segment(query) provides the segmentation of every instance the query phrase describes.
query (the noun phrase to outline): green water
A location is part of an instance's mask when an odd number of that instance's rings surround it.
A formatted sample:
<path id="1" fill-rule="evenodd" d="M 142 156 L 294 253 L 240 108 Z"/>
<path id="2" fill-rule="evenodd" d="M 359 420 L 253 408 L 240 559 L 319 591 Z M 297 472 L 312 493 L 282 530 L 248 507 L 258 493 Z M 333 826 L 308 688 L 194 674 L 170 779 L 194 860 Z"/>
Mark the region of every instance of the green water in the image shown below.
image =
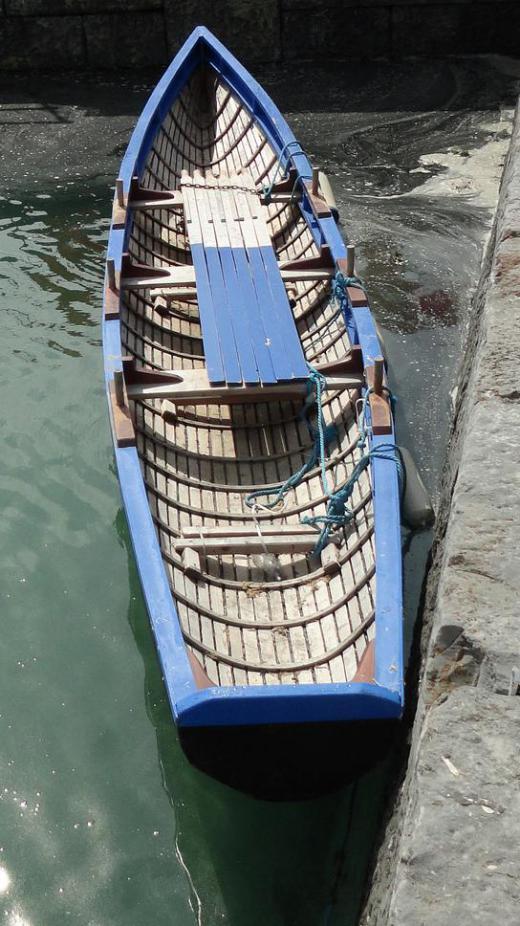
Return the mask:
<path id="1" fill-rule="evenodd" d="M 306 803 L 268 804 L 234 792 L 190 768 L 180 750 L 167 705 L 123 517 L 113 463 L 103 388 L 99 317 L 103 254 L 106 239 L 109 190 L 104 184 L 94 193 L 80 187 L 56 195 L 0 202 L 0 286 L 3 327 L 1 368 L 2 430 L 0 569 L 3 635 L 0 660 L 0 906 L 12 926 L 54 926 L 74 922 L 96 926 L 147 926 L 230 923 L 234 926 L 348 924 L 354 917 L 365 872 L 364 864 L 381 803 L 378 772 L 355 788 Z M 348 853 L 348 840 L 354 840 L 355 853 Z"/>
<path id="2" fill-rule="evenodd" d="M 268 804 L 232 791 L 190 768 L 180 750 L 165 696 L 128 540 L 114 469 L 102 379 L 99 301 L 113 179 L 131 127 L 147 93 L 142 86 L 133 94 L 116 84 L 33 80 L 27 92 L 9 83 L 0 149 L 14 193 L 0 200 L 0 301 L 2 314 L 0 592 L 3 636 L 0 657 L 0 923 L 12 926 L 218 926 L 354 926 L 383 804 L 387 775 L 384 768 L 336 794 L 303 803 Z M 287 76 L 273 88 L 309 152 L 330 171 L 341 210 L 360 248 L 358 270 L 368 281 L 389 354 L 401 438 L 413 449 L 430 489 L 436 494 L 449 425 L 449 393 L 456 370 L 472 290 L 491 211 L 469 201 L 465 193 L 395 196 L 395 177 L 415 186 L 418 177 L 402 168 L 416 165 L 427 137 L 435 151 L 479 148 L 489 136 L 489 118 L 498 108 L 503 83 L 481 79 L 481 111 L 476 113 L 474 66 L 433 68 L 405 139 L 392 127 L 404 121 L 385 79 L 364 85 L 351 97 L 351 82 L 339 74 L 332 101 L 322 93 L 330 78 L 316 82 L 317 100 L 308 99 L 306 83 Z M 430 537 L 420 534 L 406 546 L 405 595 L 408 637 L 416 612 Z M 45 121 L 26 126 L 27 114 L 41 96 Z M 409 78 L 401 85 L 398 72 L 395 84 L 409 109 Z M 430 107 L 433 80 L 437 112 L 422 116 Z M 364 157 L 358 175 L 344 169 Z M 33 194 L 18 194 L 22 184 Z"/>

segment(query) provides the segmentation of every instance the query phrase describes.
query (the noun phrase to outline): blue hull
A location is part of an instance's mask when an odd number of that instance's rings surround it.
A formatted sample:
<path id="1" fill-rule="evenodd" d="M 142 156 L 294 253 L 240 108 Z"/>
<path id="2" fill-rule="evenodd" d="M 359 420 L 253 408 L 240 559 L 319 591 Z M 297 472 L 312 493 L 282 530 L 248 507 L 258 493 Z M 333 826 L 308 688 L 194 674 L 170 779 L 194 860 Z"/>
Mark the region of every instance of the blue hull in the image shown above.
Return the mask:
<path id="1" fill-rule="evenodd" d="M 377 581 L 375 608 L 375 659 L 374 682 L 286 685 L 282 684 L 199 688 L 192 669 L 151 514 L 136 446 L 123 446 L 115 439 L 115 455 L 122 496 L 143 591 L 174 719 L 180 728 L 245 726 L 263 724 L 305 724 L 395 720 L 401 716 L 403 707 L 402 563 L 397 469 L 381 458 L 374 458 L 370 465 L 374 504 L 375 550 Z M 197 28 L 183 46 L 153 92 L 135 128 L 119 171 L 126 193 L 134 177 L 141 175 L 154 138 L 173 101 L 202 61 L 215 70 L 248 109 L 276 152 L 282 153 L 295 138 L 278 110 L 254 79 L 205 28 Z M 381 352 L 369 306 L 361 306 L 345 315 L 351 341 L 361 347 L 364 366 L 369 367 Z M 116 312 L 111 311 L 106 294 L 103 330 L 104 363 L 108 398 L 115 374 L 122 369 L 121 324 Z M 317 218 L 309 198 L 303 195 L 301 209 L 317 245 L 329 247 L 334 261 L 345 260 L 346 250 L 332 215 Z M 121 270 L 122 258 L 127 246 L 128 227 L 113 227 L 109 236 L 108 256 L 117 275 Z M 291 154 L 291 164 L 302 177 L 311 177 L 311 167 L 304 153 Z M 393 434 L 372 437 L 372 448 L 393 441 Z M 111 410 L 112 427 L 115 434 L 115 424 Z"/>

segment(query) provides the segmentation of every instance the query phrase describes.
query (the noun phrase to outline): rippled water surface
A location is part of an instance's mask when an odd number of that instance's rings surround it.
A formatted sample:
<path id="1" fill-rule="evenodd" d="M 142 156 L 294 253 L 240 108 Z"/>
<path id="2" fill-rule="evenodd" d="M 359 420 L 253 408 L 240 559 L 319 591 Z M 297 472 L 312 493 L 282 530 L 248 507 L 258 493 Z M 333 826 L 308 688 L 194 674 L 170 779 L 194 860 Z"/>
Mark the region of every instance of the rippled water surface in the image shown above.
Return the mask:
<path id="1" fill-rule="evenodd" d="M 108 177 L 72 182 L 60 190 L 39 176 L 38 192 L 13 194 L 0 200 L 0 295 L 2 304 L 0 589 L 3 633 L 0 662 L 0 909 L 8 926 L 54 926 L 74 922 L 92 926 L 154 926 L 227 923 L 236 926 L 352 926 L 384 795 L 384 770 L 374 772 L 353 788 L 306 803 L 269 804 L 235 793 L 190 768 L 179 749 L 165 697 L 120 506 L 103 395 L 99 321 L 102 265 L 111 195 Z M 448 400 L 480 254 L 491 216 L 491 205 L 431 188 L 421 199 L 423 185 L 449 169 L 442 165 L 404 183 L 395 179 L 395 129 L 351 114 L 349 124 L 365 125 L 365 144 L 360 146 L 360 132 L 349 134 L 347 118 L 316 111 L 311 117 L 299 105 L 291 117 L 311 153 L 326 159 L 343 213 L 362 246 L 358 269 L 366 276 L 387 343 L 403 441 L 414 448 L 431 489 L 436 489 L 449 421 Z M 486 130 L 487 112 L 455 130 L 439 124 L 436 142 L 425 147 L 445 153 L 452 144 L 481 151 L 490 132 L 497 141 L 501 120 L 493 113 L 494 129 Z M 429 537 L 415 538 L 406 557 L 407 621 L 415 617 Z M 422 121 L 407 122 L 406 148 L 416 143 L 416 157 L 408 153 L 407 172 L 420 165 Z M 365 159 L 364 182 L 348 168 L 357 156 Z M 369 145 L 377 168 L 370 179 Z M 126 139 L 131 118 L 119 135 Z"/>
<path id="2" fill-rule="evenodd" d="M 102 382 L 99 317 L 101 275 L 110 193 L 105 185 L 95 193 L 79 187 L 64 194 L 0 202 L 0 287 L 3 305 L 3 362 L 0 375 L 3 400 L 0 547 L 0 582 L 4 628 L 0 676 L 1 731 L 0 782 L 0 900 L 10 925 L 35 926 L 75 921 L 87 924 L 176 924 L 209 923 L 258 924 L 331 922 L 346 874 L 342 862 L 348 821 L 361 829 L 374 820 L 377 809 L 365 786 L 353 814 L 354 789 L 303 804 L 268 804 L 235 793 L 191 769 L 179 749 L 165 698 L 122 513 L 112 458 Z M 353 897 L 364 870 L 353 864 L 349 882 Z M 344 913 L 350 902 L 350 891 L 341 904 Z"/>

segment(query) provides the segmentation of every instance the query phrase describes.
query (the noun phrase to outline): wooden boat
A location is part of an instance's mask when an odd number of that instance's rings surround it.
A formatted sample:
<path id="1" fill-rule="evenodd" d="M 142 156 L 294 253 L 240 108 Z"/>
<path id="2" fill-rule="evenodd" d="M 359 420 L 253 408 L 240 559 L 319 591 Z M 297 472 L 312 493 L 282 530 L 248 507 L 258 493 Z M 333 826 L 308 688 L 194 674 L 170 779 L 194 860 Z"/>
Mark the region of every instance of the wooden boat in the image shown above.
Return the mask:
<path id="1" fill-rule="evenodd" d="M 272 100 L 210 32 L 200 27 L 188 39 L 153 92 L 132 135 L 116 185 L 104 294 L 104 351 L 107 391 L 121 491 L 146 603 L 173 715 L 181 731 L 218 728 L 220 745 L 224 729 L 265 725 L 340 724 L 384 723 L 400 718 L 403 702 L 401 559 L 398 471 L 391 410 L 380 347 L 364 289 L 352 277 L 351 260 L 314 170 Z"/>

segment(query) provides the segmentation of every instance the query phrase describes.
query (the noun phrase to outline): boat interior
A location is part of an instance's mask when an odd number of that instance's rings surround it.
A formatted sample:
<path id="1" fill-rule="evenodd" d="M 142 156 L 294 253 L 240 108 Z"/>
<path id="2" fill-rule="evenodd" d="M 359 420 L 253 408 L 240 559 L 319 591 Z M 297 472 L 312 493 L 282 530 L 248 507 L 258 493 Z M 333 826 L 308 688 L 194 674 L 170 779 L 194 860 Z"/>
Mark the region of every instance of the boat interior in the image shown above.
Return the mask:
<path id="1" fill-rule="evenodd" d="M 358 414 L 362 375 L 339 302 L 330 294 L 335 269 L 328 255 L 318 248 L 298 200 L 298 186 L 292 175 L 281 175 L 279 156 L 251 113 L 212 68 L 200 66 L 178 96 L 155 134 L 132 201 L 120 314 L 123 353 L 127 358 L 126 385 L 147 494 L 182 629 L 199 686 L 306 685 L 371 680 L 375 605 L 375 570 L 372 493 L 368 469 L 357 480 L 349 503 L 353 516 L 347 525 L 337 529 L 320 555 L 314 552 L 320 527 L 303 519 L 324 516 L 329 493 L 345 485 L 360 458 Z M 320 411 L 308 381 L 308 365 L 327 377 L 320 409 L 329 438 L 324 474 L 317 458 L 311 466 Z M 278 488 L 303 468 L 302 479 L 278 497 Z"/>

